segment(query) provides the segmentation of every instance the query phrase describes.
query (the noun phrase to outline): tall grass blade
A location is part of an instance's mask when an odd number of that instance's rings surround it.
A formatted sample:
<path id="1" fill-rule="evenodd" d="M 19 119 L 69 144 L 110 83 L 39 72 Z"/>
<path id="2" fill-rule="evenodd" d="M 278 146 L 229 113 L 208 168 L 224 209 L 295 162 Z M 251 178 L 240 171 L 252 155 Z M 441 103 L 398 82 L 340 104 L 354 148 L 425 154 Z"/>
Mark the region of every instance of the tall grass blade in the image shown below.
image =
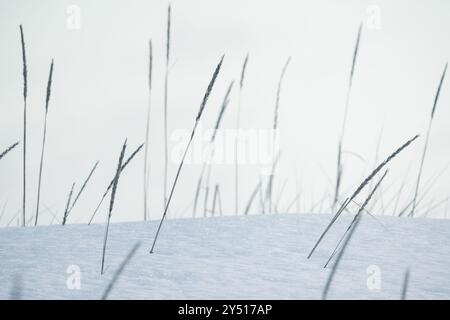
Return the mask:
<path id="1" fill-rule="evenodd" d="M 238 153 L 238 149 L 240 122 L 240 113 L 242 96 L 245 74 L 249 57 L 249 55 L 247 54 L 244 61 L 242 66 L 240 79 L 239 86 L 239 91 L 237 111 L 236 126 L 236 130 L 235 153 L 235 214 L 238 215 L 239 197 L 239 177 L 238 158 L 239 160 Z"/>
<path id="2" fill-rule="evenodd" d="M 273 185 L 274 175 L 279 161 L 281 156 L 281 151 L 279 150 L 275 158 L 273 155 L 274 161 L 272 162 L 271 173 L 269 176 L 269 180 L 266 187 L 265 200 L 266 204 L 268 201 L 268 213 L 272 213 L 271 205 L 271 201 Z"/>
<path id="3" fill-rule="evenodd" d="M 244 214 L 244 215 L 248 215 L 250 209 L 255 197 L 256 197 L 257 193 L 261 186 L 261 181 L 259 181 L 255 188 L 251 194 L 251 195 L 247 203 L 246 208 Z"/>
<path id="4" fill-rule="evenodd" d="M 273 159 L 275 159 L 275 145 L 276 131 L 278 127 L 279 108 L 282 84 L 287 68 L 291 60 L 291 57 L 288 57 L 282 69 L 279 80 L 277 88 L 273 123 L 273 143 L 272 145 Z M 268 184 L 267 189 L 267 194 L 269 203 L 268 208 L 270 214 L 272 211 L 272 195 L 274 179 L 275 169 L 275 160 L 272 164 L 272 170 L 270 175 Z"/>
<path id="5" fill-rule="evenodd" d="M 34 225 L 36 226 L 38 222 L 38 218 L 40 207 L 40 198 L 41 190 L 42 174 L 45 148 L 47 129 L 47 120 L 48 110 L 51 93 L 51 89 L 53 70 L 54 62 L 52 58 L 49 74 L 47 86 L 47 91 L 45 104 L 44 127 L 43 132 L 43 136 L 41 152 L 39 171 L 38 179 L 37 200 L 35 216 L 35 221 Z"/>
<path id="6" fill-rule="evenodd" d="M 214 190 L 213 203 L 212 207 L 212 211 L 211 212 L 213 217 L 215 214 L 216 206 L 216 202 L 219 206 L 219 211 L 221 216 L 222 214 L 222 209 L 220 195 L 219 186 L 220 185 L 216 184 Z"/>
<path id="7" fill-rule="evenodd" d="M 338 268 L 339 264 L 346 249 L 362 217 L 361 215 L 358 215 L 357 218 L 353 224 L 353 226 L 347 236 L 338 255 L 331 271 L 327 279 L 327 281 L 323 290 L 322 295 L 322 300 L 324 300 L 327 298 L 328 292 L 335 274 Z"/>
<path id="8" fill-rule="evenodd" d="M 342 160 L 342 145 L 340 141 L 338 145 L 337 165 L 337 172 L 334 197 L 332 209 L 334 210 L 334 209 L 336 205 L 339 200 L 340 188 L 342 175 L 343 171 Z"/>
<path id="9" fill-rule="evenodd" d="M 223 62 L 224 56 L 222 56 L 214 72 L 211 80 L 204 95 L 202 102 L 201 102 L 199 110 L 195 119 L 195 122 L 191 132 L 191 135 L 183 155 L 173 182 L 171 190 L 169 194 L 168 200 L 166 205 L 161 219 L 151 248 L 150 253 L 153 253 L 154 248 L 162 225 L 167 213 L 180 173 L 184 163 L 184 161 L 196 131 L 198 124 L 200 120 L 209 97 L 212 90 L 217 77 L 221 68 Z"/>
<path id="10" fill-rule="evenodd" d="M 0 155 L 0 160 L 7 154 L 16 147 L 19 143 L 20 142 L 17 142 L 13 144 L 3 151 Z"/>
<path id="11" fill-rule="evenodd" d="M 23 75 L 23 103 L 24 101 L 23 108 L 23 164 L 22 162 L 23 168 L 23 187 L 22 212 L 22 216 L 23 222 L 22 226 L 25 227 L 26 221 L 26 149 L 27 117 L 26 113 L 27 109 L 27 97 L 28 77 L 28 73 L 26 55 L 25 43 L 23 29 L 22 25 L 20 25 L 21 44 L 22 50 Z"/>
<path id="12" fill-rule="evenodd" d="M 86 187 L 93 174 L 96 169 L 98 165 L 99 161 L 97 161 L 94 165 L 81 187 L 76 196 L 69 210 L 68 214 L 70 214 L 72 210 L 77 202 L 80 196 Z"/>
<path id="13" fill-rule="evenodd" d="M 193 210 L 193 216 L 195 219 L 196 214 L 197 206 L 200 193 L 201 185 L 203 174 L 202 172 L 201 175 L 199 177 L 197 184 L 196 191 L 194 199 Z"/>
<path id="14" fill-rule="evenodd" d="M 146 125 L 145 141 L 144 162 L 144 173 L 143 177 L 144 181 L 144 221 L 146 221 L 148 216 L 148 198 L 149 180 L 149 176 L 150 164 L 148 161 L 148 155 L 149 133 L 150 126 L 151 104 L 152 77 L 153 60 L 153 56 L 152 41 L 151 39 L 149 42 L 149 65 L 148 86 L 149 94 L 148 99 L 148 103 Z"/>
<path id="15" fill-rule="evenodd" d="M 117 169 L 115 175 L 112 189 L 108 214 L 103 245 L 102 257 L 101 270 L 101 275 L 103 275 L 104 271 L 104 265 L 106 249 L 107 241 L 109 230 L 110 221 L 113 209 L 116 193 L 119 180 L 120 174 L 122 170 L 122 164 L 126 148 L 127 142 L 127 140 L 125 140 L 124 144 L 123 144 L 118 163 Z"/>
<path id="16" fill-rule="evenodd" d="M 164 190 L 163 195 L 164 193 L 164 207 L 166 207 L 167 201 L 167 186 L 168 164 L 168 79 L 169 69 L 170 47 L 170 41 L 171 19 L 171 7 L 169 4 L 168 9 L 167 16 L 166 53 L 165 75 L 164 86 L 164 184 L 163 186 Z"/>
<path id="17" fill-rule="evenodd" d="M 415 212 L 416 206 L 416 202 L 419 190 L 421 177 L 429 142 L 429 138 L 431 130 L 433 120 L 436 108 L 440 93 L 441 89 L 445 76 L 448 64 L 446 63 L 442 74 L 440 80 L 435 96 L 432 110 L 431 111 L 427 132 L 423 151 L 420 164 L 417 178 L 416 183 L 411 212 L 409 214 L 410 217 L 413 217 Z"/>
<path id="18" fill-rule="evenodd" d="M 206 216 L 207 207 L 209 191 L 209 183 L 211 174 L 212 162 L 213 157 L 214 159 L 215 149 L 215 143 L 216 135 L 220 127 L 221 122 L 226 109 L 229 103 L 229 96 L 233 87 L 234 81 L 231 81 L 228 87 L 225 95 L 223 99 L 221 107 L 215 124 L 213 133 L 210 139 L 209 145 L 210 147 L 207 161 L 203 164 L 203 168 L 207 164 L 207 173 L 205 181 L 205 187 L 206 189 L 204 201 L 204 216 Z M 203 175 L 204 171 L 202 168 L 201 178 L 200 176 L 200 181 L 203 181 Z"/>
<path id="19" fill-rule="evenodd" d="M 355 46 L 353 54 L 351 70 L 350 72 L 348 85 L 346 98 L 346 102 L 345 106 L 343 123 L 341 132 L 341 136 L 340 140 L 342 144 L 343 141 L 347 120 L 348 112 L 350 97 L 351 90 L 352 88 L 353 80 L 356 64 L 359 48 L 361 35 L 362 31 L 362 23 L 360 23 L 358 30 Z"/>
<path id="20" fill-rule="evenodd" d="M 360 23 L 358 30 L 355 46 L 353 54 L 352 63 L 347 90 L 343 121 L 342 126 L 341 133 L 339 141 L 338 158 L 338 163 L 336 181 L 336 185 L 335 194 L 333 202 L 333 209 L 334 209 L 338 201 L 340 193 L 340 189 L 343 171 L 342 164 L 341 154 L 344 141 L 345 132 L 348 114 L 350 99 L 351 92 L 356 64 L 360 42 L 362 30 L 362 23 Z"/>

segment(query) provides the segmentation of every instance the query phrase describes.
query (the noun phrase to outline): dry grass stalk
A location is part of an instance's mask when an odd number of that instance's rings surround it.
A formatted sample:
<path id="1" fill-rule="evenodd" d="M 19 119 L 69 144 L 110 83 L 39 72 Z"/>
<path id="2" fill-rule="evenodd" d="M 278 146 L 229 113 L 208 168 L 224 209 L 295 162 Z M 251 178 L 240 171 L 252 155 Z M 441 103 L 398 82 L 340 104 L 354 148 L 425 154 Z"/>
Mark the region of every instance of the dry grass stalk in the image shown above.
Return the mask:
<path id="1" fill-rule="evenodd" d="M 354 218 L 351 222 L 350 224 L 337 244 L 330 257 L 326 263 L 324 267 L 325 268 L 327 267 L 329 263 L 335 255 L 345 237 L 350 230 L 353 225 L 358 217 L 358 215 L 362 214 L 365 210 L 366 207 L 373 196 L 381 184 L 381 183 L 387 174 L 389 170 L 386 170 L 382 177 L 379 180 L 369 195 L 366 199 L 364 203 L 360 206 L 358 211 Z"/>
<path id="2" fill-rule="evenodd" d="M 148 160 L 148 154 L 149 134 L 150 126 L 151 104 L 152 77 L 153 59 L 152 40 L 149 40 L 149 63 L 148 88 L 149 92 L 147 113 L 146 126 L 145 140 L 144 163 L 144 172 L 143 176 L 144 182 L 144 221 L 146 221 L 148 216 L 148 200 L 149 180 L 149 176 L 150 164 Z"/>
<path id="3" fill-rule="evenodd" d="M 246 208 L 244 214 L 244 215 L 248 215 L 250 209 L 255 197 L 260 189 L 261 185 L 261 181 L 259 181 L 255 188 L 251 194 L 251 195 L 247 203 Z"/>
<path id="4" fill-rule="evenodd" d="M 238 156 L 238 143 L 239 135 L 238 135 L 240 127 L 240 116 L 241 102 L 244 82 L 246 69 L 248 63 L 249 55 L 247 54 L 242 66 L 240 79 L 239 86 L 239 91 L 237 111 L 236 126 L 236 130 L 235 153 L 235 214 L 238 215 L 239 197 L 238 199 L 239 193 L 238 189 L 239 185 Z"/>
<path id="5" fill-rule="evenodd" d="M 195 122 L 191 132 L 191 135 L 183 155 L 173 182 L 171 190 L 164 210 L 163 215 L 158 226 L 153 243 L 150 252 L 152 254 L 161 228 L 163 222 L 166 216 L 180 173 L 184 163 L 185 158 L 188 152 L 196 131 L 198 125 L 211 92 L 223 62 L 224 56 L 222 56 L 216 68 L 210 81 L 201 103 L 199 110 L 195 119 Z"/>
<path id="6" fill-rule="evenodd" d="M 444 169 L 439 172 L 434 176 L 431 177 L 423 184 L 422 189 L 423 190 L 416 200 L 416 209 L 423 201 L 430 192 L 438 180 L 442 177 L 444 173 L 447 169 L 447 165 Z M 411 199 L 403 209 L 399 212 L 398 216 L 400 217 L 404 216 L 412 205 L 413 203 L 413 199 Z"/>
<path id="7" fill-rule="evenodd" d="M 167 186 L 168 164 L 168 76 L 169 72 L 170 50 L 170 41 L 171 19 L 171 7 L 169 4 L 168 9 L 167 16 L 166 53 L 165 75 L 164 86 L 164 184 L 163 186 L 164 190 L 163 195 L 164 193 L 164 207 L 166 207 L 167 201 Z"/>
<path id="8" fill-rule="evenodd" d="M 66 206 L 63 217 L 62 223 L 63 227 L 66 223 L 67 221 L 68 211 L 69 213 L 69 208 L 71 201 L 71 197 L 72 199 L 73 192 L 75 185 L 75 183 L 73 183 L 69 193 L 68 199 L 66 205 Z"/>
<path id="9" fill-rule="evenodd" d="M 425 142 L 420 164 L 416 183 L 411 212 L 409 214 L 410 217 L 413 217 L 415 212 L 416 207 L 416 203 L 419 190 L 421 177 L 429 142 L 429 138 L 431 130 L 435 112 L 441 89 L 445 76 L 448 64 L 446 63 L 440 79 L 440 80 L 435 96 L 433 105 L 430 116 Z"/>
<path id="10" fill-rule="evenodd" d="M 194 199 L 193 210 L 193 218 L 195 218 L 197 209 L 197 205 L 200 193 L 202 179 L 203 173 L 204 172 L 202 172 L 199 177 L 197 184 L 196 191 Z M 202 170 L 203 171 L 203 167 Z"/>
<path id="11" fill-rule="evenodd" d="M 27 67 L 26 54 L 25 43 L 22 24 L 20 26 L 21 43 L 22 51 L 23 75 L 23 99 L 24 103 L 23 106 L 23 164 L 22 162 L 23 168 L 23 187 L 22 212 L 22 216 L 23 222 L 22 226 L 25 227 L 26 221 L 26 148 L 27 118 L 26 114 L 27 108 L 27 98 L 28 76 L 28 71 Z"/>
<path id="12" fill-rule="evenodd" d="M 386 175 L 388 171 L 386 171 L 369 195 L 366 199 L 364 203 L 360 208 L 358 212 L 346 232 L 348 233 L 346 238 L 344 233 L 345 239 L 343 245 L 342 243 L 342 248 L 339 252 L 335 262 L 331 271 L 329 275 L 325 286 L 322 293 L 322 299 L 325 300 L 326 298 L 334 276 L 338 268 L 339 264 L 348 245 L 362 217 L 362 213 L 365 207 L 368 203 Z"/>
<path id="13" fill-rule="evenodd" d="M 81 187 L 76 196 L 69 209 L 68 214 L 69 215 L 77 202 L 80 196 L 86 187 L 93 174 L 96 169 L 98 165 L 99 161 L 97 161 L 94 165 Z"/>
<path id="14" fill-rule="evenodd" d="M 210 139 L 209 144 L 209 152 L 207 161 L 203 165 L 202 172 L 200 177 L 200 181 L 203 181 L 204 167 L 207 166 L 207 171 L 205 182 L 205 186 L 206 190 L 204 200 L 204 216 L 206 216 L 207 207 L 209 191 L 209 185 L 212 167 L 212 161 L 214 157 L 215 151 L 215 143 L 216 135 L 220 127 L 221 122 L 226 109 L 229 104 L 229 98 L 231 91 L 233 87 L 234 81 L 231 81 L 228 87 L 225 95 L 223 99 L 222 103 L 216 122 L 213 133 Z M 196 198 L 194 205 L 195 208 L 196 204 L 197 199 Z"/>
<path id="15" fill-rule="evenodd" d="M 277 197 L 275 203 L 274 209 L 275 213 L 279 213 L 278 208 L 279 208 L 279 204 L 281 200 L 281 196 L 282 197 L 287 184 L 287 177 L 283 182 L 282 186 L 281 187 Z"/>
<path id="16" fill-rule="evenodd" d="M 7 154 L 16 147 L 19 143 L 20 142 L 17 142 L 13 144 L 3 151 L 0 155 L 0 160 Z"/>
<path id="17" fill-rule="evenodd" d="M 261 175 L 260 174 L 259 180 L 260 186 L 258 191 L 260 207 L 262 215 L 263 214 L 265 214 L 265 207 L 263 191 L 263 183 Z"/>
<path id="18" fill-rule="evenodd" d="M 405 143 L 391 154 L 370 173 L 358 187 L 349 198 L 346 199 L 338 211 L 334 216 L 330 222 L 322 233 L 319 238 L 316 242 L 308 256 L 309 259 L 319 244 L 322 240 L 325 235 L 341 214 L 345 209 L 348 204 L 353 201 L 356 197 L 381 169 L 387 164 L 414 141 L 420 136 L 416 135 Z"/>
<path id="19" fill-rule="evenodd" d="M 347 121 L 350 98 L 353 81 L 357 58 L 359 48 L 362 29 L 362 23 L 360 23 L 358 30 L 355 47 L 354 49 L 352 63 L 347 91 L 346 98 L 344 114 L 343 122 L 339 141 L 337 169 L 336 184 L 335 194 L 332 207 L 333 211 L 338 201 L 340 193 L 340 189 L 342 178 L 343 171 L 342 162 L 342 147 L 344 140 L 346 125 Z"/>
<path id="20" fill-rule="evenodd" d="M 123 144 L 119 159 L 118 164 L 113 183 L 108 214 L 104 238 L 102 255 L 101 270 L 101 275 L 103 275 L 104 271 L 104 265 L 106 249 L 107 241 L 109 230 L 110 221 L 113 209 L 116 193 L 119 180 L 120 174 L 122 170 L 122 164 L 126 148 L 127 142 L 127 140 L 125 140 L 124 144 Z"/>
<path id="21" fill-rule="evenodd" d="M 88 223 L 89 226 L 99 209 L 105 198 L 111 189 L 112 189 L 114 181 L 114 177 L 110 182 L 107 188 L 97 206 L 95 210 Z M 131 161 L 142 148 L 144 145 L 145 144 L 141 144 L 128 158 L 123 164 L 121 168 L 121 172 L 126 168 Z"/>
<path id="22" fill-rule="evenodd" d="M 273 141 L 272 146 L 273 158 L 275 158 L 275 152 L 276 132 L 278 128 L 279 106 L 282 84 L 287 68 L 291 60 L 291 57 L 288 57 L 282 69 L 279 80 L 277 88 L 273 124 Z M 270 214 L 272 211 L 272 195 L 274 179 L 275 169 L 276 163 L 275 165 L 275 160 L 272 165 L 272 169 L 267 187 L 267 198 L 269 202 L 268 209 Z"/>
<path id="23" fill-rule="evenodd" d="M 45 108 L 44 123 L 43 136 L 41 152 L 39 171 L 38 179 L 37 200 L 35 216 L 35 221 L 34 225 L 36 226 L 38 222 L 38 218 L 40 207 L 41 181 L 42 183 L 42 174 L 44 159 L 45 145 L 46 141 L 47 125 L 47 120 L 48 110 L 51 93 L 51 88 L 54 62 L 52 58 L 49 74 L 47 86 L 47 91 L 46 95 Z"/>
<path id="24" fill-rule="evenodd" d="M 269 176 L 269 180 L 266 187 L 265 198 L 265 205 L 268 201 L 269 202 L 268 207 L 268 213 L 272 213 L 271 206 L 271 202 L 273 185 L 274 175 L 281 156 L 281 152 L 279 149 L 276 157 L 272 156 L 274 160 L 272 163 L 271 172 Z"/>
<path id="25" fill-rule="evenodd" d="M 203 177 L 208 164 L 208 177 L 206 187 L 209 183 L 209 177 L 211 165 L 210 162 L 214 155 L 214 144 L 216 137 L 217 132 L 220 127 L 221 122 L 225 111 L 229 103 L 229 96 L 233 87 L 234 81 L 232 81 L 229 86 L 222 102 L 222 105 L 217 118 L 213 133 L 209 141 L 209 148 L 207 157 L 206 162 L 203 163 L 201 172 L 198 180 L 197 185 L 194 201 L 193 210 L 193 217 L 197 216 L 196 215 L 197 206 L 201 188 L 202 188 Z M 203 202 L 206 203 L 207 201 L 207 194 Z M 206 209 L 206 204 L 204 207 L 204 216 Z"/>
<path id="26" fill-rule="evenodd" d="M 223 212 L 222 209 L 222 205 L 219 186 L 218 184 L 215 185 L 214 194 L 212 207 L 212 211 L 211 212 L 213 217 L 215 214 L 216 206 L 216 202 L 218 204 L 219 210 L 220 215 L 222 216 Z"/>
<path id="27" fill-rule="evenodd" d="M 345 240 L 342 246 L 342 250 L 340 250 L 335 263 L 329 275 L 326 283 L 322 293 L 322 300 L 325 300 L 327 297 L 329 289 L 331 285 L 332 281 L 342 257 L 357 227 L 358 226 L 362 216 L 358 214 L 357 218 L 353 224 L 353 226 L 345 239 Z"/>

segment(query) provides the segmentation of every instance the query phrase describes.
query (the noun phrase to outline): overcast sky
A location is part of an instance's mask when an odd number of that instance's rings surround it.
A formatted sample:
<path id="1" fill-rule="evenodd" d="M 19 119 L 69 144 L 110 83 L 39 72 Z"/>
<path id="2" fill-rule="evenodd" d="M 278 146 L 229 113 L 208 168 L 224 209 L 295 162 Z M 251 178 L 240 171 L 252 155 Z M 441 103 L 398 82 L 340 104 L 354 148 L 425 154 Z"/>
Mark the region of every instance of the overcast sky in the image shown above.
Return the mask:
<path id="1" fill-rule="evenodd" d="M 243 128 L 269 130 L 272 126 L 278 78 L 288 56 L 292 57 L 284 79 L 280 102 L 279 119 L 281 157 L 275 183 L 275 196 L 281 193 L 279 210 L 283 211 L 296 196 L 296 179 L 302 192 L 300 207 L 303 212 L 332 191 L 335 179 L 337 143 L 343 118 L 348 80 L 358 26 L 362 21 L 363 26 L 350 101 L 345 142 L 343 191 L 348 191 L 373 168 L 378 137 L 384 128 L 378 155 L 383 158 L 418 132 L 424 136 L 394 161 L 384 187 L 383 200 L 387 203 L 397 192 L 406 175 L 403 203 L 408 202 L 417 173 L 424 137 L 438 82 L 445 64 L 450 55 L 450 2 L 443 1 L 236 1 L 174 1 L 172 5 L 172 40 L 168 106 L 171 153 L 178 146 L 177 133 L 191 128 L 200 102 L 212 73 L 221 56 L 225 54 L 223 66 L 205 111 L 202 129 L 214 126 L 222 98 L 231 79 L 238 81 L 244 56 L 249 52 L 249 61 L 242 95 L 241 124 Z M 29 74 L 28 133 L 28 217 L 35 213 L 37 178 L 43 126 L 45 90 L 51 58 L 55 61 L 52 95 L 49 109 L 47 145 L 42 188 L 42 224 L 53 220 L 48 208 L 61 218 L 70 188 L 74 181 L 79 188 L 95 161 L 101 161 L 86 191 L 73 211 L 69 222 L 82 222 L 88 219 L 113 175 L 123 140 L 128 137 L 129 152 L 144 141 L 147 104 L 148 40 L 153 39 L 154 63 L 150 141 L 150 218 L 159 218 L 162 212 L 163 150 L 163 90 L 167 1 L 12 1 L 0 0 L 0 149 L 22 139 L 22 74 L 19 23 L 24 25 Z M 450 160 L 448 141 L 450 134 L 450 82 L 445 80 L 438 104 L 422 181 L 424 190 L 429 179 L 443 170 Z M 143 219 L 143 153 L 130 166 L 121 178 L 113 221 Z M 17 148 L 0 162 L 0 207 L 7 201 L 7 209 L 1 225 L 11 220 L 21 207 L 21 148 Z M 184 166 L 169 217 L 191 216 L 192 202 L 201 164 L 191 163 Z M 234 164 L 213 165 L 211 182 L 220 186 L 224 212 L 234 214 Z M 240 166 L 241 211 L 259 179 L 261 167 L 255 163 Z M 421 204 L 423 212 L 433 201 L 438 202 L 448 195 L 450 172 L 444 172 Z M 238 86 L 234 86 L 223 121 L 223 128 L 234 128 L 237 114 Z M 169 169 L 169 183 L 173 180 L 178 163 L 172 160 Z M 431 215 L 443 217 L 446 206 L 442 206 Z M 103 206 L 97 221 L 103 221 L 107 208 Z M 330 210 L 328 199 L 323 211 Z M 251 213 L 259 212 L 256 205 Z"/>

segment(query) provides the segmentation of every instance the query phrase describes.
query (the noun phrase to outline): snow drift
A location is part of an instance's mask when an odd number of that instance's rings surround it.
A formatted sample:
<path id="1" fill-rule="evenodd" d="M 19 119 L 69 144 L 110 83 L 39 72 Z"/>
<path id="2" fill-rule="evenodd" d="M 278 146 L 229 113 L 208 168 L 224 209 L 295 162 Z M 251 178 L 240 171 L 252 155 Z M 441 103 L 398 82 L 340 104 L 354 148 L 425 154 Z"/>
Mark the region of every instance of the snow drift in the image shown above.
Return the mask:
<path id="1" fill-rule="evenodd" d="M 114 299 L 319 299 L 332 266 L 322 268 L 337 242 L 352 218 L 349 214 L 342 216 L 327 235 L 309 261 L 307 255 L 322 230 L 331 219 L 329 214 L 281 214 L 277 215 L 264 215 L 167 220 L 163 227 L 154 254 L 148 254 L 157 226 L 157 221 L 111 224 L 105 260 L 106 270 L 104 276 L 100 275 L 102 244 L 104 233 L 104 224 L 89 225 L 43 226 L 32 228 L 5 228 L 0 230 L 0 299 L 99 299 L 122 262 L 136 242 L 141 241 L 141 245 L 118 279 L 108 298 Z M 348 246 L 331 285 L 328 295 L 329 299 L 400 299 L 405 271 L 410 269 L 407 299 L 450 299 L 450 221 L 436 219 L 380 217 L 364 216 Z"/>

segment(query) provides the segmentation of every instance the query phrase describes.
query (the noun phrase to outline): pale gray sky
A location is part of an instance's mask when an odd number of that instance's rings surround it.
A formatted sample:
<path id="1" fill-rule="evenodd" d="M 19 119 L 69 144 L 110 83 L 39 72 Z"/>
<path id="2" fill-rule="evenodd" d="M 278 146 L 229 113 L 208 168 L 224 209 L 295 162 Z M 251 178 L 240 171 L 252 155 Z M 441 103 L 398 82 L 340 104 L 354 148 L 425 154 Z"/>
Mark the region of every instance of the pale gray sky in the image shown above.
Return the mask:
<path id="1" fill-rule="evenodd" d="M 441 73 L 450 55 L 450 3 L 446 1 L 236 1 L 174 1 L 172 5 L 172 64 L 169 81 L 169 127 L 171 132 L 191 128 L 197 109 L 213 70 L 221 55 L 225 54 L 224 64 L 204 115 L 203 128 L 212 127 L 229 81 L 239 79 L 241 65 L 247 51 L 250 55 L 242 102 L 241 124 L 245 128 L 271 128 L 278 77 L 286 58 L 293 56 L 285 77 L 280 104 L 281 160 L 275 187 L 277 195 L 285 179 L 287 184 L 280 202 L 282 209 L 294 199 L 296 174 L 302 185 L 302 211 L 307 210 L 327 192 L 332 192 L 327 174 L 334 184 L 337 141 L 342 121 L 349 73 L 358 25 L 362 20 L 363 28 L 352 91 L 344 149 L 359 154 L 365 161 L 349 154 L 345 156 L 344 190 L 351 188 L 373 167 L 376 145 L 380 130 L 385 126 L 379 152 L 381 159 L 416 133 L 424 133 Z M 22 74 L 19 24 L 23 24 L 27 49 L 29 74 L 28 135 L 29 158 L 28 215 L 34 214 L 46 84 L 51 58 L 55 59 L 54 80 L 50 105 L 45 168 L 42 186 L 42 204 L 61 216 L 71 184 L 76 181 L 79 187 L 96 160 L 100 160 L 99 167 L 85 193 L 73 211 L 70 222 L 87 221 L 114 172 L 123 138 L 128 137 L 130 151 L 143 141 L 147 103 L 148 40 L 152 37 L 154 45 L 154 87 L 152 100 L 150 217 L 160 218 L 162 211 L 162 170 L 163 166 L 162 115 L 165 37 L 167 1 L 12 1 L 0 0 L 0 63 L 1 149 L 22 138 Z M 423 178 L 424 182 L 444 168 L 450 160 L 450 153 L 446 141 L 450 134 L 450 82 L 445 80 L 437 109 Z M 142 175 L 143 157 L 142 153 L 124 174 L 120 182 L 113 221 L 142 219 Z M 7 201 L 7 211 L 2 226 L 19 210 L 21 201 L 21 149 L 16 149 L 0 162 L 0 205 Z M 408 170 L 404 202 L 408 201 L 416 175 L 424 138 L 394 161 L 385 186 L 385 202 L 394 195 Z M 171 210 L 171 216 L 189 216 L 197 178 L 202 165 L 188 164 L 183 170 Z M 213 166 L 212 181 L 220 184 L 224 210 L 230 214 L 234 209 L 234 165 Z M 242 208 L 258 180 L 259 166 L 245 164 L 241 169 Z M 437 202 L 448 195 L 449 173 L 445 172 L 421 205 L 424 210 L 433 199 Z M 234 128 L 238 94 L 235 86 L 223 123 L 224 128 Z M 80 29 L 68 29 L 71 16 L 67 11 L 72 4 L 80 8 Z M 169 182 L 173 179 L 178 163 L 170 163 Z M 374 12 L 379 12 L 379 29 L 372 25 Z M 42 223 L 49 222 L 52 216 L 43 212 Z M 444 206 L 433 215 L 443 216 Z M 101 222 L 106 212 L 105 206 L 100 213 Z"/>

